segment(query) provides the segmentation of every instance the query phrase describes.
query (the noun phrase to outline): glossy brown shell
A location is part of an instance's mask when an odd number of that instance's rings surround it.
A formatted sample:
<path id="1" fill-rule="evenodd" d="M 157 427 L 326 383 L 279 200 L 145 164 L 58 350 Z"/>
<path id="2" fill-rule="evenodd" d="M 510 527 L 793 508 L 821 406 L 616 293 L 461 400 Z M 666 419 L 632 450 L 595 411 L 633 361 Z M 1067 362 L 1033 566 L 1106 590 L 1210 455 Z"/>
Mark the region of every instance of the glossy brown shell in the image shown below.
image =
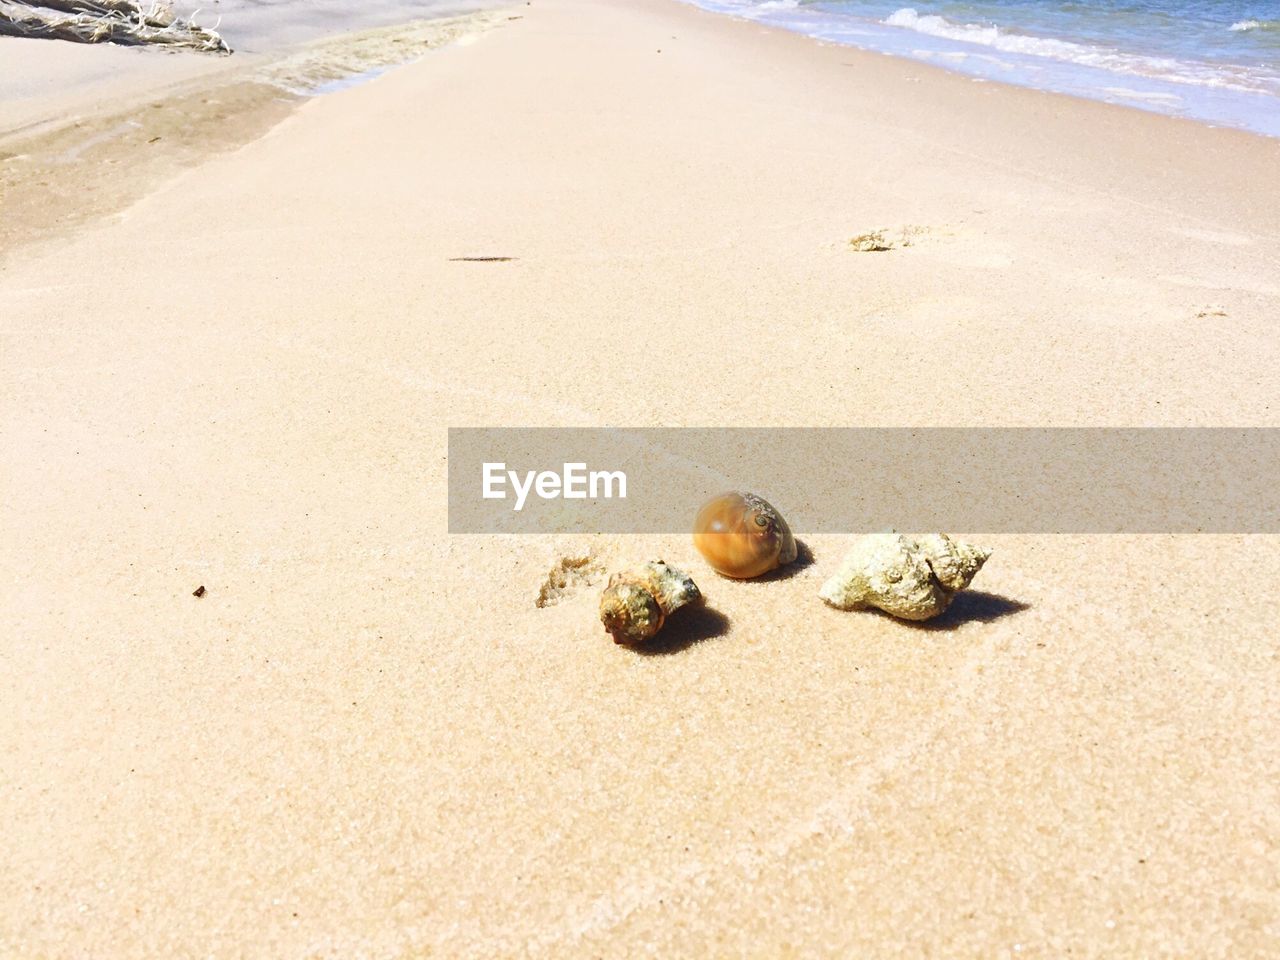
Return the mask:
<path id="1" fill-rule="evenodd" d="M 701 508 L 695 520 L 693 537 L 695 546 L 712 568 L 722 575 L 739 579 L 748 579 L 760 576 L 796 559 L 797 551 L 795 541 L 784 519 L 772 505 L 755 494 L 740 492 L 730 492 L 714 497 Z"/>

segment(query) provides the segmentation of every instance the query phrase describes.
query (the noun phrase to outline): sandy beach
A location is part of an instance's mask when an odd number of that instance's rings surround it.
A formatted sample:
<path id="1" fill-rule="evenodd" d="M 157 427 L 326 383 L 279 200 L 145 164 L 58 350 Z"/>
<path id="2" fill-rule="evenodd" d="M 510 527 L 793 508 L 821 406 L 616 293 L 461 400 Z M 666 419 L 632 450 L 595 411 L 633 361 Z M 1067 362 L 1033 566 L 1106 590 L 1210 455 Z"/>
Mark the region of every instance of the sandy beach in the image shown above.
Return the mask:
<path id="1" fill-rule="evenodd" d="M 37 92 L 0 112 L 0 605 L 8 630 L 0 651 L 0 955 L 8 957 L 596 957 L 651 956 L 1262 957 L 1280 954 L 1280 666 L 1275 637 L 1280 538 L 1259 536 L 1042 536 L 971 533 L 996 551 L 964 601 L 930 628 L 824 608 L 815 595 L 849 538 L 801 534 L 813 562 L 765 584 L 717 579 L 685 536 L 449 536 L 445 431 L 455 426 L 1274 426 L 1280 413 L 1280 140 L 967 77 L 658 0 L 534 0 L 436 35 L 417 61 L 320 97 L 287 93 L 269 58 L 163 62 L 114 107 Z M 655 555 L 690 570 L 712 604 L 647 654 L 614 647 L 596 617 L 604 572 Z M 24 51 L 29 69 L 90 75 L 115 51 L 58 48 L 58 66 Z M 545 607 L 534 601 L 562 557 L 589 557 L 591 575 Z M 855 253 L 849 239 L 879 229 L 913 241 L 884 253 Z"/>

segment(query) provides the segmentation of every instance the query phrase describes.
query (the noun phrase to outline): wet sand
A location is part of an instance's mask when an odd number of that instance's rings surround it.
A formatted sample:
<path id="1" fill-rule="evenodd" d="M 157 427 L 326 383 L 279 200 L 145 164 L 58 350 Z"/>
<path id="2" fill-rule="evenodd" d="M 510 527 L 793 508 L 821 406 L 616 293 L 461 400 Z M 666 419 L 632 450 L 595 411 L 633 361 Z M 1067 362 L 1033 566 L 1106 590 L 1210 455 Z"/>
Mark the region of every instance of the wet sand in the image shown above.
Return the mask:
<path id="1" fill-rule="evenodd" d="M 301 29 L 309 36 L 322 25 L 299 15 L 301 28 L 255 35 L 271 52 L 215 56 L 108 45 L 88 45 L 5 38 L 5 51 L 19 78 L 0 100 L 0 194 L 4 199 L 4 215 L 0 220 L 0 258 L 15 248 L 63 238 L 82 225 L 118 213 L 171 178 L 217 154 L 234 150 L 264 135 L 309 97 L 363 82 L 383 71 L 412 61 L 443 44 L 463 43 L 509 19 L 509 12 L 490 10 L 464 15 L 408 22 L 289 44 L 286 39 Z M 289 4 L 280 4 L 267 12 L 299 14 Z"/>

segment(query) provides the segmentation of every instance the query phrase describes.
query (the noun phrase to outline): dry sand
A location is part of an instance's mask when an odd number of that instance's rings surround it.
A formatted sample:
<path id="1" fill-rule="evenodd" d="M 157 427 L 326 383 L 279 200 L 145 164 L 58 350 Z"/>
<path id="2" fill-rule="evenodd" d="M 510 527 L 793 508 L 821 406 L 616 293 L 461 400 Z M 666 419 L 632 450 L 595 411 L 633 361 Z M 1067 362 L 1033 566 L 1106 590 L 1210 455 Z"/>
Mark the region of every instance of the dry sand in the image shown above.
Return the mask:
<path id="1" fill-rule="evenodd" d="M 788 579 L 752 584 L 716 579 L 683 538 L 452 538 L 445 533 L 445 432 L 448 425 L 1273 424 L 1277 415 L 1280 141 L 964 78 L 650 0 L 538 0 L 497 29 L 356 88 L 307 102 L 259 139 L 156 183 L 128 209 L 31 246 L 11 237 L 0 271 L 0 598 L 8 631 L 0 652 L 0 954 L 13 957 L 972 956 L 1273 956 L 1280 951 L 1280 710 L 1275 537 L 999 537 L 975 595 L 933 630 L 822 608 L 814 591 L 844 550 L 843 537 L 807 537 L 815 561 Z M 538 588 L 556 557 L 587 550 L 600 566 L 655 553 L 689 568 L 712 602 L 651 656 L 614 648 L 595 621 L 595 588 L 536 609 Z M 918 226 L 910 248 L 856 254 L 852 236 Z M 464 255 L 512 255 L 510 263 L 450 263 Z M 620 330 L 651 345 L 643 355 L 619 347 Z"/>

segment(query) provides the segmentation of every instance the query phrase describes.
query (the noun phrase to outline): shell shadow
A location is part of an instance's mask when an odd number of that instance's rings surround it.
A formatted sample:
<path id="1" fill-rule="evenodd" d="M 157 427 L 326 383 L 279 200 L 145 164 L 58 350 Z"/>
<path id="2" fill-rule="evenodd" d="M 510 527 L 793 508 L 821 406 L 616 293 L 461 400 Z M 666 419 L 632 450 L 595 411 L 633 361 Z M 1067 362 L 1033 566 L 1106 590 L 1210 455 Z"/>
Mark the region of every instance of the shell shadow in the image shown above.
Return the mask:
<path id="1" fill-rule="evenodd" d="M 802 541 L 796 538 L 797 556 L 795 560 L 766 574 L 743 582 L 766 583 L 790 579 L 814 564 L 815 560 L 812 550 Z"/>
<path id="2" fill-rule="evenodd" d="M 991 623 L 1022 612 L 1031 608 L 1029 604 L 997 594 L 982 591 L 966 590 L 959 593 L 945 612 L 932 620 L 919 622 L 899 621 L 917 630 L 946 632 L 953 631 L 969 622 Z"/>
<path id="3" fill-rule="evenodd" d="M 643 656 L 661 656 L 679 652 L 695 645 L 728 634 L 731 621 L 723 614 L 704 603 L 676 612 L 662 630 L 646 644 L 631 648 L 634 653 Z"/>

